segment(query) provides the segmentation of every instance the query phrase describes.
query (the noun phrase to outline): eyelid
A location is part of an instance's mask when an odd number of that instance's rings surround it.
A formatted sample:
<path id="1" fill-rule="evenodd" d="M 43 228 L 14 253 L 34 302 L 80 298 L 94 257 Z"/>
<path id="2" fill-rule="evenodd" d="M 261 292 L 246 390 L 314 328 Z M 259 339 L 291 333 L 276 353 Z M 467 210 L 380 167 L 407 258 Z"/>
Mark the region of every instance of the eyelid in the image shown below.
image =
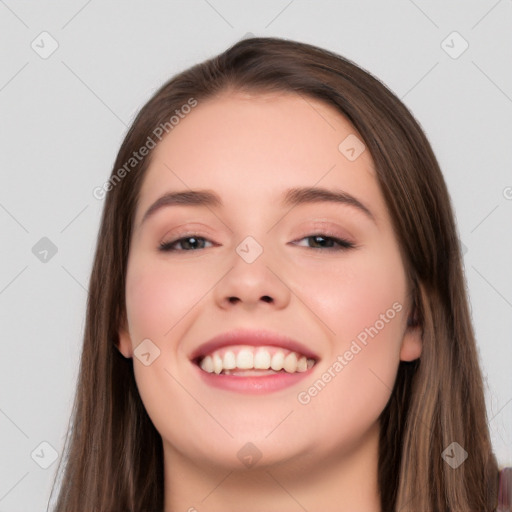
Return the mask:
<path id="1" fill-rule="evenodd" d="M 304 236 L 310 236 L 316 232 L 332 237 L 341 238 L 347 241 L 355 244 L 355 238 L 346 230 L 337 225 L 332 223 L 332 221 L 324 221 L 316 220 L 312 222 L 307 224 L 300 227 L 300 232 L 307 232 L 308 234 Z"/>
<path id="2" fill-rule="evenodd" d="M 162 238 L 162 243 L 166 243 L 166 240 L 170 239 L 174 240 L 179 237 L 183 237 L 197 235 L 205 238 L 213 236 L 204 226 L 200 224 L 196 225 L 192 224 L 187 224 L 185 225 L 179 226 L 168 231 L 165 234 Z"/>
<path id="3" fill-rule="evenodd" d="M 296 236 L 294 236 L 292 242 L 296 242 L 308 237 L 320 235 L 345 241 L 356 248 L 357 244 L 354 237 L 331 221 L 316 219 L 305 224 L 301 225 Z M 183 238 L 193 237 L 202 238 L 216 245 L 219 245 L 211 239 L 215 237 L 205 225 L 200 223 L 187 223 L 167 231 L 160 241 L 159 246 L 177 242 Z"/>

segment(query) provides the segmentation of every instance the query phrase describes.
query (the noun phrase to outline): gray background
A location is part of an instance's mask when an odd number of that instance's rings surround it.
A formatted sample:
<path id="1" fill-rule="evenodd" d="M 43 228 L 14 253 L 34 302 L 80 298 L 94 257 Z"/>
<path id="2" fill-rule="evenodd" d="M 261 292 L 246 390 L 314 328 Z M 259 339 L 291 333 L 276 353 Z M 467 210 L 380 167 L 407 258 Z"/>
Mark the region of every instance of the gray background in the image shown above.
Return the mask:
<path id="1" fill-rule="evenodd" d="M 2 233 L 0 279 L 2 354 L 0 361 L 0 512 L 45 510 L 57 461 L 52 462 L 52 449 L 60 456 L 73 397 L 83 331 L 88 281 L 103 202 L 94 198 L 91 191 L 108 178 L 117 150 L 134 115 L 155 90 L 176 72 L 222 51 L 247 34 L 280 36 L 318 45 L 348 57 L 381 79 L 402 99 L 422 125 L 439 160 L 453 200 L 460 237 L 466 249 L 464 259 L 472 312 L 485 379 L 490 431 L 499 463 L 512 465 L 512 271 L 512 182 L 510 140 L 512 129 L 512 1 L 332 1 L 265 1 L 203 0 L 163 2 L 78 0 L 63 2 L 0 0 L 1 65 L 0 70 L 0 173 L 0 222 Z M 46 236 L 59 251 L 41 262 L 48 241 L 38 242 Z M 46 55 L 51 49 L 53 39 L 59 46 L 53 54 Z"/>

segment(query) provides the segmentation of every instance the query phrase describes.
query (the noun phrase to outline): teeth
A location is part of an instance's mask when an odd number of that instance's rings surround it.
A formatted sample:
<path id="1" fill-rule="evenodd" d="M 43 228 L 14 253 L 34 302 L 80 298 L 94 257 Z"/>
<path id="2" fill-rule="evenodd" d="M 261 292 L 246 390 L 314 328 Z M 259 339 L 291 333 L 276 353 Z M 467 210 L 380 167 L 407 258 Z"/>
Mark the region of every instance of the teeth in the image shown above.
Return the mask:
<path id="1" fill-rule="evenodd" d="M 286 372 L 290 373 L 294 373 L 297 369 L 297 358 L 296 354 L 292 352 L 285 357 L 284 362 L 284 368 Z"/>
<path id="2" fill-rule="evenodd" d="M 213 361 L 211 356 L 207 356 L 202 360 L 201 364 L 201 368 L 207 372 L 209 373 L 213 373 L 214 369 Z"/>
<path id="3" fill-rule="evenodd" d="M 282 369 L 284 366 L 284 359 L 285 357 L 283 352 L 282 352 L 277 351 L 272 357 L 271 362 L 271 367 L 274 371 L 278 371 Z"/>
<path id="4" fill-rule="evenodd" d="M 218 354 L 214 354 L 213 357 L 213 363 L 214 371 L 216 374 L 220 374 L 223 368 L 223 361 Z"/>
<path id="5" fill-rule="evenodd" d="M 315 363 L 315 361 L 297 353 L 282 349 L 278 349 L 272 348 L 271 351 L 263 347 L 248 348 L 244 347 L 237 352 L 232 350 L 214 352 L 213 354 L 205 356 L 200 363 L 200 368 L 209 373 L 221 374 L 220 373 L 232 374 L 231 370 L 261 370 L 262 374 L 266 374 L 283 370 L 288 373 L 304 372 L 313 367 Z"/>
<path id="6" fill-rule="evenodd" d="M 271 357 L 268 351 L 267 351 L 263 349 L 259 349 L 256 353 L 254 357 L 254 368 L 257 369 L 261 369 L 265 370 L 270 368 L 271 362 Z"/>
<path id="7" fill-rule="evenodd" d="M 254 368 L 254 353 L 247 349 L 241 349 L 236 358 L 237 368 L 242 369 L 250 369 Z"/>
<path id="8" fill-rule="evenodd" d="M 299 360 L 298 358 L 297 367 L 297 371 L 302 372 L 307 371 L 308 367 L 307 358 L 304 356 L 302 356 Z"/>
<path id="9" fill-rule="evenodd" d="M 226 370 L 233 369 L 237 366 L 235 353 L 231 351 L 227 351 L 224 356 L 223 363 L 223 368 Z"/>

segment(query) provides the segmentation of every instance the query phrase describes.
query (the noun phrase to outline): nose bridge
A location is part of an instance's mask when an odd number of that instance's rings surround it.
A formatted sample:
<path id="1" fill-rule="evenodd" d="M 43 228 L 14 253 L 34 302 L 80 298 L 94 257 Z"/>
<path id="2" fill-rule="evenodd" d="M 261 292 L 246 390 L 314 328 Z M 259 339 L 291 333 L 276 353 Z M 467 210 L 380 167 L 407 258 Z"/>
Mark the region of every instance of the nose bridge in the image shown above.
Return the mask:
<path id="1" fill-rule="evenodd" d="M 236 254 L 245 264 L 250 265 L 255 262 L 263 260 L 267 261 L 272 237 L 276 234 L 275 230 L 271 230 L 273 222 L 269 210 L 262 210 L 263 198 L 265 194 L 261 191 L 256 191 L 250 200 L 236 203 L 236 213 L 233 213 L 233 221 L 231 226 L 235 250 Z M 236 257 L 233 263 L 237 262 Z"/>
<path id="2" fill-rule="evenodd" d="M 260 302 L 271 303 L 278 307 L 283 307 L 289 300 L 289 291 L 282 279 L 278 278 L 281 268 L 278 259 L 271 257 L 276 253 L 269 248 L 264 246 L 264 239 L 267 246 L 271 237 L 264 236 L 265 230 L 264 226 L 258 232 L 245 236 L 236 246 L 230 262 L 230 269 L 221 280 L 215 288 L 215 299 L 221 307 L 239 302 L 249 306 L 253 306 Z"/>
<path id="3" fill-rule="evenodd" d="M 263 244 L 262 236 L 260 235 L 257 237 L 261 240 L 261 244 L 253 235 L 248 235 L 237 245 L 235 250 L 239 257 L 247 264 L 251 264 L 260 259 L 261 255 L 265 252 Z"/>
<path id="4" fill-rule="evenodd" d="M 268 269 L 278 264 L 276 262 L 272 263 L 271 252 L 269 248 L 268 238 L 262 236 L 263 230 L 261 230 L 257 233 L 247 235 L 235 246 L 235 254 L 232 260 L 232 270 L 233 276 L 240 285 L 241 289 L 245 287 L 247 291 L 252 290 L 250 294 L 264 293 L 268 294 L 272 291 L 269 287 L 270 276 L 274 274 Z M 252 297 L 256 299 L 260 297 Z"/>

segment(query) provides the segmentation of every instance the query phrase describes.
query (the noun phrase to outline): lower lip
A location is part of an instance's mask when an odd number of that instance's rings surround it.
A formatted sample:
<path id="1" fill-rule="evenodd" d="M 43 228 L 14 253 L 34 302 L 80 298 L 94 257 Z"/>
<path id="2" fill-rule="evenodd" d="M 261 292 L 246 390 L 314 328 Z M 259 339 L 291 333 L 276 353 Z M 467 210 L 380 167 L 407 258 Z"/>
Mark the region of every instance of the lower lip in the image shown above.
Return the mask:
<path id="1" fill-rule="evenodd" d="M 282 372 L 271 375 L 245 377 L 239 376 L 210 373 L 204 371 L 198 366 L 194 364 L 196 370 L 205 383 L 213 387 L 241 393 L 258 394 L 268 393 L 280 390 L 294 385 L 308 376 L 310 376 L 314 366 L 305 372 L 300 372 L 290 373 Z"/>

